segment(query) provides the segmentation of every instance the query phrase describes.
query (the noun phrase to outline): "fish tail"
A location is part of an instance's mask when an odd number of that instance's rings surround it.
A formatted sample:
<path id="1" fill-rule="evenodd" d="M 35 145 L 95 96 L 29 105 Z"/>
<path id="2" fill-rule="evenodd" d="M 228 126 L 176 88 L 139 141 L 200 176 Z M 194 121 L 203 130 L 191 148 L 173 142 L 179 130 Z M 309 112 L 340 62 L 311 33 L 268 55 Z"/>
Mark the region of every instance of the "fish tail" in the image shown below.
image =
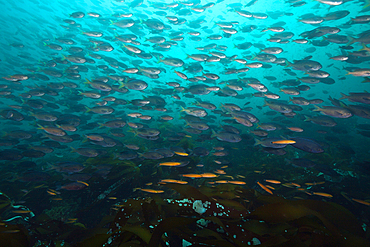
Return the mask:
<path id="1" fill-rule="evenodd" d="M 255 139 L 254 138 L 255 142 L 254 146 L 261 145 L 262 141 L 256 138 Z"/>
<path id="2" fill-rule="evenodd" d="M 212 129 L 211 128 L 212 133 L 211 138 L 218 136 L 217 135 L 217 133 Z"/>
<path id="3" fill-rule="evenodd" d="M 91 108 L 90 108 L 86 106 L 85 105 L 86 111 L 85 113 L 87 113 L 91 111 Z"/>
<path id="4" fill-rule="evenodd" d="M 311 121 L 311 118 L 305 115 L 303 116 L 305 117 L 304 121 Z"/>
<path id="5" fill-rule="evenodd" d="M 265 100 L 264 103 L 263 108 L 265 106 L 269 106 L 271 104 L 267 103 L 269 102 Z"/>
<path id="6" fill-rule="evenodd" d="M 46 129 L 44 127 L 39 124 L 36 125 L 40 128 L 37 129 Z"/>
<path id="7" fill-rule="evenodd" d="M 348 46 L 352 44 L 357 42 L 357 39 L 350 36 L 348 36 L 349 40 L 349 42 L 345 45 Z"/>
<path id="8" fill-rule="evenodd" d="M 124 87 L 126 85 L 121 81 L 119 81 L 120 87 L 119 85 L 119 89 Z"/>
<path id="9" fill-rule="evenodd" d="M 370 7 L 370 1 L 369 0 L 365 0 L 365 4 L 366 3 L 363 7 L 363 9 L 365 9 L 369 7 Z"/>
<path id="10" fill-rule="evenodd" d="M 366 46 L 367 45 L 362 43 L 362 47 L 359 51 L 367 50 L 368 52 L 370 49 L 370 48 Z"/>
<path id="11" fill-rule="evenodd" d="M 315 109 L 312 111 L 321 111 L 323 109 L 319 107 L 320 106 L 314 105 Z"/>
<path id="12" fill-rule="evenodd" d="M 344 99 L 346 99 L 350 96 L 348 96 L 343 93 L 339 93 L 343 96 L 340 98 L 339 99 L 339 100 Z"/>

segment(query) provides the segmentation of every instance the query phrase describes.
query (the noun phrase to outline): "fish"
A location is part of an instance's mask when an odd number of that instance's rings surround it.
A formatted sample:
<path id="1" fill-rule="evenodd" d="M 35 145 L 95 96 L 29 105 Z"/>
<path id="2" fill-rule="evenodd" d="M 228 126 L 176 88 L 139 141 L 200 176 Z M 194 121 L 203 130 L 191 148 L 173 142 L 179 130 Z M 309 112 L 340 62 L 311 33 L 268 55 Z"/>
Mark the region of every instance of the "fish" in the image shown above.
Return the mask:
<path id="1" fill-rule="evenodd" d="M 351 188 L 342 183 L 348 175 L 353 180 L 367 178 L 369 167 L 363 156 L 366 152 L 366 142 L 370 135 L 370 127 L 366 125 L 370 115 L 370 94 L 365 89 L 370 77 L 369 63 L 370 59 L 369 1 L 330 0 L 300 1 L 296 0 L 276 1 L 271 4 L 256 0 L 242 1 L 232 3 L 221 0 L 206 3 L 198 0 L 167 3 L 138 0 L 129 1 L 115 0 L 108 6 L 97 0 L 87 10 L 74 2 L 50 1 L 47 6 L 34 0 L 27 2 L 27 8 L 16 2 L 3 8 L 10 13 L 2 16 L 2 25 L 11 28 L 3 30 L 2 55 L 0 59 L 0 119 L 1 123 L 0 154 L 2 178 L 0 184 L 14 183 L 14 188 L 20 188 L 46 196 L 46 200 L 65 206 L 76 198 L 94 197 L 91 203 L 73 204 L 76 212 L 82 212 L 84 206 L 96 212 L 95 208 L 103 197 L 111 202 L 117 199 L 122 183 L 135 185 L 135 190 L 159 195 L 175 196 L 155 184 L 177 187 L 195 186 L 212 199 L 202 187 L 208 184 L 211 189 L 242 187 L 246 184 L 250 173 L 263 177 L 256 185 L 269 194 L 276 193 L 289 199 L 296 199 L 297 192 L 331 198 L 335 191 L 313 192 L 310 187 L 321 185 L 323 181 L 329 181 L 350 195 L 352 190 L 362 190 L 355 182 Z M 39 197 L 23 195 L 22 200 L 31 205 Z M 352 204 L 359 203 L 367 205 L 366 195 L 364 200 L 349 198 Z M 8 190 L 10 200 L 22 197 L 12 190 Z M 66 217 L 63 223 L 78 224 L 77 219 Z M 120 213 L 124 203 L 110 207 Z M 298 178 L 291 179 L 295 171 L 302 171 Z M 119 198 L 126 202 L 127 196 L 121 193 Z"/>
<path id="2" fill-rule="evenodd" d="M 281 184 L 281 182 L 277 180 L 275 180 L 265 179 L 264 181 L 269 183 L 276 184 Z"/>
<path id="3" fill-rule="evenodd" d="M 278 141 L 273 141 L 270 143 L 275 144 L 294 144 L 297 142 L 293 140 L 276 140 Z"/>
<path id="4" fill-rule="evenodd" d="M 327 193 L 321 192 L 314 192 L 311 194 L 321 196 L 329 198 L 332 198 L 334 196 L 332 195 Z"/>
<path id="5" fill-rule="evenodd" d="M 256 183 L 261 187 L 261 188 L 267 192 L 272 195 L 273 193 L 271 190 L 261 183 L 259 182 Z"/>
<path id="6" fill-rule="evenodd" d="M 158 190 L 148 189 L 144 189 L 140 188 L 140 190 L 144 192 L 157 194 L 164 193 L 164 191 L 162 190 Z"/>

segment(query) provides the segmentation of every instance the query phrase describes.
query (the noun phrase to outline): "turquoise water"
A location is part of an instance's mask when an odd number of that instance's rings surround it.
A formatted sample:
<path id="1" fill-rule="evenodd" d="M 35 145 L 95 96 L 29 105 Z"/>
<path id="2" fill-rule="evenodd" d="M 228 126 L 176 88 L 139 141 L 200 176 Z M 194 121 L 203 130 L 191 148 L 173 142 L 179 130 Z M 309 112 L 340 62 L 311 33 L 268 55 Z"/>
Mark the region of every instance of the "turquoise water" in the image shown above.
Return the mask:
<path id="1" fill-rule="evenodd" d="M 113 1 L 43 1 L 2 1 L 0 53 L 0 109 L 2 132 L 0 139 L 1 178 L 0 182 L 1 204 L 0 246 L 125 246 L 183 245 L 236 246 L 253 245 L 276 246 L 368 246 L 369 199 L 369 182 L 370 95 L 368 91 L 370 50 L 369 1 L 334 0 L 320 1 L 189 1 L 185 2 Z"/>

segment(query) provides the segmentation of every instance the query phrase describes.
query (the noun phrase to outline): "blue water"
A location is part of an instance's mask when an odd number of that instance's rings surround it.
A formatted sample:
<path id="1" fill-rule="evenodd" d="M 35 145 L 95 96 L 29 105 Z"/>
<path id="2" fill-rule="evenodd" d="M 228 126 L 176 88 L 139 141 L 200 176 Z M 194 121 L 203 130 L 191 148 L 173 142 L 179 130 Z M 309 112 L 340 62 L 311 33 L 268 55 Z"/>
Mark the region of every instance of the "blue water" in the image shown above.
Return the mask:
<path id="1" fill-rule="evenodd" d="M 229 200 L 240 205 L 224 202 L 228 206 L 241 211 L 240 222 L 249 221 L 251 212 L 264 205 L 288 199 L 287 204 L 309 208 L 323 229 L 303 221 L 309 219 L 305 210 L 300 217 L 281 219 L 284 207 L 276 222 L 257 213 L 255 217 L 269 224 L 284 223 L 295 229 L 306 227 L 317 231 L 333 238 L 328 246 L 352 246 L 338 236 L 350 238 L 344 226 L 347 220 L 361 230 L 350 232 L 359 239 L 356 246 L 368 243 L 365 235 L 369 219 L 369 153 L 368 142 L 370 137 L 369 50 L 369 12 L 368 1 L 326 1 L 203 1 L 174 2 L 169 1 L 35 1 L 2 1 L 0 53 L 0 122 L 1 126 L 0 149 L 1 170 L 0 191 L 3 197 L 0 210 L 2 222 L 0 237 L 4 242 L 30 235 L 20 246 L 47 246 L 53 242 L 73 245 L 89 238 L 86 232 L 78 237 L 72 236 L 72 228 L 84 226 L 114 239 L 112 247 L 119 237 L 111 235 L 113 227 L 98 225 L 104 216 L 117 214 L 129 198 L 154 199 L 159 206 L 167 203 L 164 199 L 188 199 L 193 203 L 204 198 L 192 190 L 186 193 L 182 189 L 163 186 L 162 179 L 173 179 L 195 187 L 213 200 Z M 240 242 L 229 240 L 232 233 L 220 236 L 231 246 L 240 246 L 255 238 L 262 243 L 273 241 L 267 235 L 245 226 L 252 235 Z M 325 201 L 344 206 L 336 214 L 349 213 L 354 218 L 343 218 L 343 228 L 329 213 L 331 205 Z M 194 244 L 204 243 L 213 238 L 195 239 L 175 234 L 164 239 L 177 247 L 181 238 Z M 43 222 L 60 222 L 66 226 L 64 231 L 51 227 L 51 234 L 34 231 Z M 213 194 L 206 190 L 219 184 L 229 184 L 234 197 L 224 198 L 219 192 Z M 275 61 L 261 61 L 262 50 L 271 47 L 282 48 L 282 53 L 269 53 Z M 200 219 L 202 214 L 195 214 L 190 204 L 190 215 L 168 211 L 170 216 Z M 268 30 L 274 27 L 285 28 L 282 34 L 293 33 L 291 38 L 272 40 L 282 32 Z M 140 214 L 141 226 L 151 234 L 157 225 L 148 226 L 148 219 Z M 130 239 L 145 247 L 148 243 L 139 233 Z M 300 63 L 318 62 L 321 68 L 296 67 Z M 183 66 L 173 66 L 165 61 L 171 58 L 181 59 Z M 238 190 L 250 188 L 259 196 L 252 197 L 245 191 L 237 197 Z M 120 28 L 117 21 L 132 20 L 131 27 Z M 331 223 L 338 225 L 339 235 L 321 217 L 327 217 Z M 188 66 L 202 65 L 202 70 L 192 74 Z M 147 39 L 161 36 L 166 42 L 157 44 Z M 324 18 L 333 13 L 344 14 L 333 21 Z M 331 33 L 312 32 L 323 27 L 333 28 Z M 155 20 L 163 26 L 156 29 L 149 25 Z M 296 103 L 293 97 L 303 97 L 306 103 Z M 134 38 L 125 42 L 117 38 L 126 35 Z M 225 104 L 232 104 L 239 109 L 226 110 Z M 303 82 L 304 77 L 318 80 L 314 83 Z M 250 17 L 241 16 L 238 11 L 249 11 Z M 202 94 L 194 91 L 195 85 L 201 85 Z M 64 232 L 69 238 L 61 239 L 57 231 Z M 251 63 L 259 63 L 260 68 L 249 68 Z M 245 68 L 249 71 L 237 73 L 229 72 Z M 200 54 L 208 56 L 202 60 L 193 56 Z M 344 61 L 334 60 L 334 56 L 344 56 Z M 320 77 L 310 72 L 328 72 Z M 315 16 L 317 23 L 305 23 Z M 240 45 L 247 42 L 249 47 L 241 50 Z M 89 36 L 89 32 L 97 32 L 99 37 Z M 192 106 L 205 115 L 199 117 Z M 108 126 L 110 121 L 117 121 L 117 126 Z M 76 18 L 76 12 L 84 13 L 82 18 Z M 220 39 L 212 40 L 210 35 L 219 35 Z M 130 227 L 140 224 L 132 219 Z M 365 75 L 355 76 L 362 68 Z M 293 90 L 297 94 L 285 93 L 286 89 Z M 198 103 L 212 104 L 213 109 Z M 319 124 L 311 119 L 326 120 Z M 74 44 L 67 44 L 63 39 L 71 40 Z M 132 84 L 136 80 L 143 89 Z M 203 218 L 214 214 L 207 211 Z M 336 36 L 344 41 L 332 41 Z M 253 83 L 265 89 L 257 90 Z M 229 221 L 221 217 L 223 224 Z M 94 93 L 96 98 L 85 94 Z M 165 210 L 160 208 L 163 218 Z M 81 246 L 92 246 L 84 242 Z"/>

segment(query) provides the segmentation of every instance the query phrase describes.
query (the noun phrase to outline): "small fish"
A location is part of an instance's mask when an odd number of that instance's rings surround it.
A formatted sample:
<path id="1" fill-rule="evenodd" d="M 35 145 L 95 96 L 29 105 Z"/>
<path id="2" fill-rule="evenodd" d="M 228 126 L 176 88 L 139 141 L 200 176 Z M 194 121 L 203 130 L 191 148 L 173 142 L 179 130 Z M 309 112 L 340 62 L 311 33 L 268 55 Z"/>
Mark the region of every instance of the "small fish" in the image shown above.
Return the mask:
<path id="1" fill-rule="evenodd" d="M 266 187 L 270 189 L 275 190 L 275 188 L 269 185 L 266 185 Z"/>
<path id="2" fill-rule="evenodd" d="M 281 182 L 277 180 L 271 180 L 265 179 L 264 181 L 269 183 L 276 184 L 281 184 Z"/>
<path id="3" fill-rule="evenodd" d="M 245 185 L 246 183 L 247 182 L 239 181 L 227 181 L 228 183 L 238 185 Z"/>
<path id="4" fill-rule="evenodd" d="M 178 166 L 182 164 L 181 162 L 162 162 L 164 163 L 159 163 L 160 166 L 172 166 L 170 167 L 174 166 Z"/>
<path id="5" fill-rule="evenodd" d="M 370 202 L 365 201 L 363 200 L 352 198 L 353 201 L 360 203 L 367 206 L 370 206 Z"/>
<path id="6" fill-rule="evenodd" d="M 140 190 L 144 192 L 157 194 L 161 193 L 165 193 L 164 192 L 163 190 L 158 190 L 148 189 L 144 189 L 140 188 Z"/>
<path id="7" fill-rule="evenodd" d="M 211 173 L 204 173 L 200 175 L 204 178 L 214 178 L 218 177 L 218 175 Z"/>
<path id="8" fill-rule="evenodd" d="M 184 177 L 193 178 L 202 178 L 202 175 L 198 174 L 183 174 L 180 176 Z"/>
<path id="9" fill-rule="evenodd" d="M 11 212 L 18 214 L 23 214 L 30 213 L 33 211 L 27 210 L 16 210 Z"/>
<path id="10" fill-rule="evenodd" d="M 278 141 L 273 141 L 270 143 L 275 144 L 294 144 L 297 142 L 293 140 L 276 140 Z"/>
<path id="11" fill-rule="evenodd" d="M 268 188 L 264 185 L 259 182 L 256 183 L 264 190 L 270 194 L 273 194 L 273 192 Z"/>
<path id="12" fill-rule="evenodd" d="M 311 194 L 325 197 L 330 198 L 334 197 L 333 196 L 333 195 L 327 193 L 319 192 L 314 192 Z"/>
<path id="13" fill-rule="evenodd" d="M 310 186 L 324 184 L 325 182 L 326 181 L 322 181 L 320 182 L 306 183 L 304 184 Z"/>
<path id="14" fill-rule="evenodd" d="M 170 179 L 163 179 L 159 182 L 168 183 L 173 183 L 182 184 L 186 184 L 189 182 L 185 181 Z"/>
<path id="15" fill-rule="evenodd" d="M 2 231 L 2 233 L 17 233 L 21 231 L 19 230 L 9 230 L 5 231 Z"/>
<path id="16" fill-rule="evenodd" d="M 189 156 L 189 154 L 184 152 L 173 152 L 176 154 L 180 156 Z"/>

